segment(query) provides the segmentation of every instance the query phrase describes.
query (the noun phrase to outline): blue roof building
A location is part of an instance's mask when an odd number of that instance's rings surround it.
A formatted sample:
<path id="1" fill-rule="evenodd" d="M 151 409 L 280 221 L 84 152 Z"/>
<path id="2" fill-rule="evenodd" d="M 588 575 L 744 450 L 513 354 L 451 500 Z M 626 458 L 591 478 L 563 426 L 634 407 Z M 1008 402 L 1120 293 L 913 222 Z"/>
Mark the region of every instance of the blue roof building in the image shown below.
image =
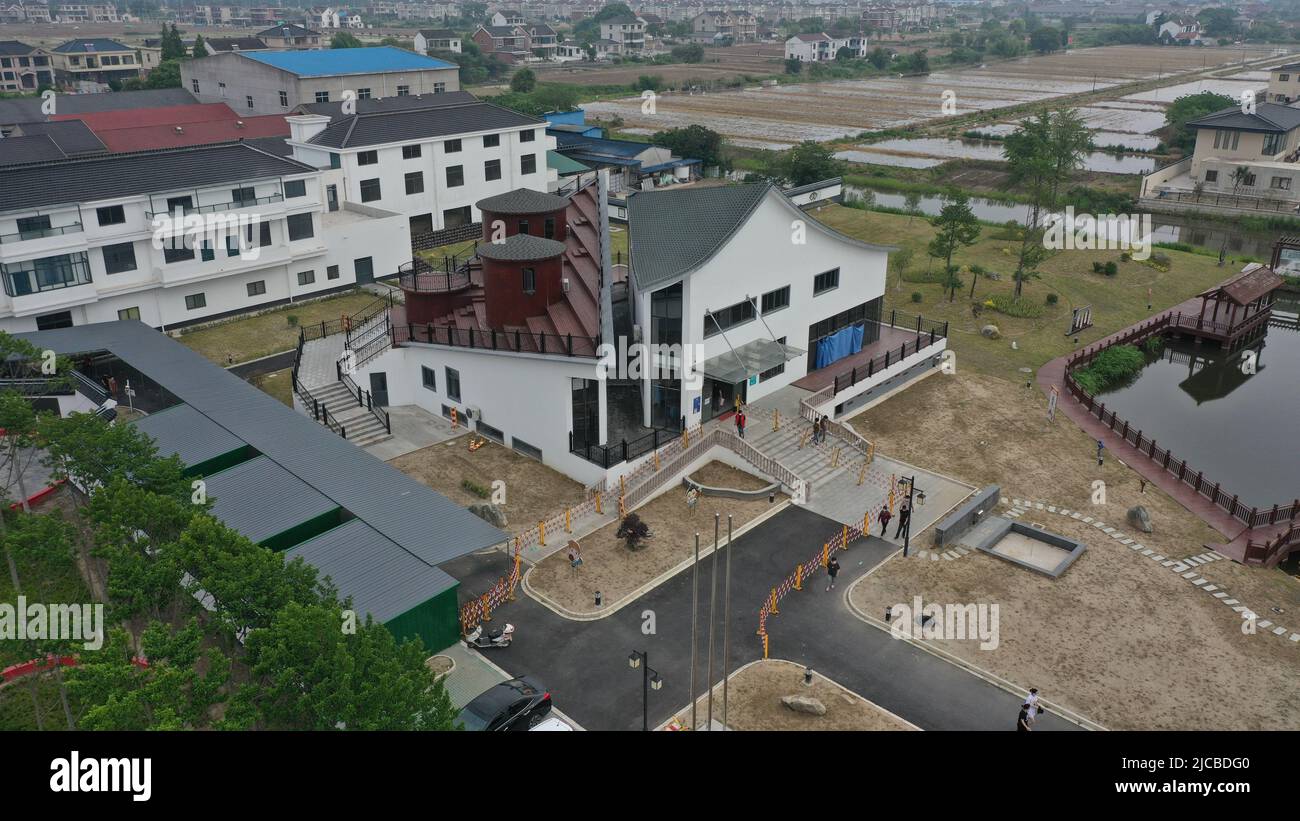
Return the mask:
<path id="1" fill-rule="evenodd" d="M 243 115 L 288 114 L 301 105 L 344 101 L 350 97 L 359 100 L 431 95 L 459 91 L 459 68 L 455 64 L 392 46 L 338 49 L 237 52 L 222 53 L 181 63 L 182 87 L 203 103 L 222 102 Z"/>

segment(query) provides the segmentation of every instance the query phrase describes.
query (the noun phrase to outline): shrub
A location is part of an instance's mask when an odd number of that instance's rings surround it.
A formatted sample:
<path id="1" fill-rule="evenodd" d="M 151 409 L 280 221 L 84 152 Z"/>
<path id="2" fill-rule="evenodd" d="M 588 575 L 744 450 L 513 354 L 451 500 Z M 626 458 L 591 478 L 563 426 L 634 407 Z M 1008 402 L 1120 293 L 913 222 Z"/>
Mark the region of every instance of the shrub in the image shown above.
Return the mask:
<path id="1" fill-rule="evenodd" d="M 286 314 L 286 320 L 287 324 L 291 327 L 297 327 L 299 324 L 299 317 L 295 314 Z"/>
<path id="2" fill-rule="evenodd" d="M 1048 293 L 1046 296 L 1046 305 L 1055 305 L 1058 303 L 1059 299 L 1058 295 L 1055 293 Z"/>
<path id="3" fill-rule="evenodd" d="M 1131 261 L 1132 257 L 1131 253 L 1127 251 L 1121 252 L 1121 261 L 1126 262 Z"/>
<path id="4" fill-rule="evenodd" d="M 1103 273 L 1104 269 L 1103 263 L 1099 261 L 1092 261 L 1092 268 L 1093 272 L 1098 274 Z"/>
<path id="5" fill-rule="evenodd" d="M 634 551 L 644 546 L 643 542 L 651 536 L 650 528 L 641 520 L 637 514 L 631 513 L 623 519 L 616 533 L 616 538 L 623 539 L 628 549 Z"/>
<path id="6" fill-rule="evenodd" d="M 1118 271 L 1118 264 L 1113 260 L 1106 262 L 1104 266 L 1104 272 L 1106 276 L 1112 277 L 1117 275 Z"/>
<path id="7" fill-rule="evenodd" d="M 913 292 L 911 295 L 911 299 L 913 303 L 921 303 L 923 300 L 923 294 L 920 292 Z"/>
<path id="8" fill-rule="evenodd" d="M 1033 318 L 1042 316 L 1044 309 L 1043 305 L 1032 303 L 1022 297 L 1018 299 L 1000 293 L 985 300 L 985 306 L 991 309 L 1010 316 L 1021 318 Z"/>
<path id="9" fill-rule="evenodd" d="M 461 487 L 465 490 L 474 495 L 485 499 L 490 497 L 491 491 L 487 488 L 467 478 L 462 480 Z"/>
<path id="10" fill-rule="evenodd" d="M 1086 366 L 1075 371 L 1073 375 L 1077 383 L 1088 393 L 1094 395 L 1122 383 L 1136 375 L 1145 364 L 1145 357 L 1137 346 L 1124 344 L 1111 346 L 1102 351 Z"/>
<path id="11" fill-rule="evenodd" d="M 1163 349 L 1165 345 L 1165 341 L 1163 336 L 1157 334 L 1150 337 L 1142 344 L 1142 348 L 1149 354 L 1159 354 Z"/>

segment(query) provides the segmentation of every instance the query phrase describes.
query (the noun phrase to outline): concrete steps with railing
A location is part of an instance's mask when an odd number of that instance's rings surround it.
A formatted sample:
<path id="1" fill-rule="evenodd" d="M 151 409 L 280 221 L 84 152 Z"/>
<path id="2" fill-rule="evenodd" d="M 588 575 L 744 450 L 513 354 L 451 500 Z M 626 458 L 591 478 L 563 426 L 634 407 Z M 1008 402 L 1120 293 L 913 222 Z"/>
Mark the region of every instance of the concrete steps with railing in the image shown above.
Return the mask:
<path id="1" fill-rule="evenodd" d="M 355 395 L 341 382 L 337 382 L 311 390 L 313 397 L 322 403 L 333 418 L 343 426 L 348 440 L 361 447 L 377 443 L 392 438 L 384 426 L 368 409 L 358 403 Z"/>

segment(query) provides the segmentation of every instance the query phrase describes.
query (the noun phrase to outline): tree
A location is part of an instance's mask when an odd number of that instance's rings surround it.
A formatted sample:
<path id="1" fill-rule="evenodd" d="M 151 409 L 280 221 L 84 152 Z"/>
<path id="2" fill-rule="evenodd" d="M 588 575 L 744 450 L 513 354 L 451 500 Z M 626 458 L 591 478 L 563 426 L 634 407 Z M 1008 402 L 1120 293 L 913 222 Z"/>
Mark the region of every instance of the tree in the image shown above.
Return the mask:
<path id="1" fill-rule="evenodd" d="M 946 277 L 945 286 L 949 293 L 949 301 L 954 301 L 956 289 L 961 286 L 960 280 L 956 278 L 952 262 L 952 257 L 958 248 L 972 245 L 978 238 L 981 231 L 981 227 L 970 206 L 968 197 L 963 193 L 958 193 L 941 209 L 940 214 L 932 219 L 931 223 L 936 230 L 936 234 L 927 247 L 929 255 L 935 258 L 944 260 Z"/>
<path id="2" fill-rule="evenodd" d="M 355 36 L 348 32 L 338 32 L 331 38 L 330 49 L 339 49 L 358 48 L 363 47 L 363 43 Z"/>
<path id="3" fill-rule="evenodd" d="M 207 51 L 204 39 L 200 33 L 196 37 L 192 52 L 192 59 L 200 59 L 207 56 Z"/>
<path id="4" fill-rule="evenodd" d="M 629 513 L 623 518 L 614 538 L 623 539 L 629 551 L 635 551 L 644 546 L 644 542 L 651 536 L 650 528 L 634 513 Z"/>
<path id="5" fill-rule="evenodd" d="M 914 253 L 910 247 L 904 246 L 891 253 L 889 259 L 889 263 L 893 268 L 897 276 L 897 281 L 896 290 L 901 290 L 905 273 L 912 261 Z"/>
<path id="6" fill-rule="evenodd" d="M 144 88 L 152 89 L 171 88 L 177 88 L 181 86 L 180 60 L 164 60 L 156 67 L 150 71 L 143 84 Z"/>
<path id="7" fill-rule="evenodd" d="M 1062 47 L 1061 32 L 1051 27 L 1041 27 L 1032 31 L 1029 40 L 1029 47 L 1040 54 L 1048 54 L 1058 50 Z"/>
<path id="8" fill-rule="evenodd" d="M 890 63 L 891 57 L 888 51 L 878 45 L 868 53 L 866 59 L 874 68 L 882 70 L 886 68 Z"/>
<path id="9" fill-rule="evenodd" d="M 676 128 L 654 134 L 650 142 L 669 148 L 674 154 L 686 158 L 696 158 L 702 161 L 704 166 L 720 166 L 724 164 L 722 153 L 723 140 L 720 134 L 698 124 L 694 124 L 681 128 Z"/>
<path id="10" fill-rule="evenodd" d="M 1065 181 L 1076 171 L 1083 167 L 1086 156 L 1093 148 L 1091 131 L 1086 122 L 1076 109 L 1062 109 L 1053 114 L 1049 136 L 1049 151 L 1052 162 L 1052 180 L 1049 195 L 1049 203 L 1052 208 L 1057 207 L 1060 184 Z"/>
<path id="11" fill-rule="evenodd" d="M 1238 32 L 1238 26 L 1236 21 L 1237 11 L 1231 8 L 1221 7 L 1203 9 L 1197 13 L 1196 18 L 1201 23 L 1206 35 L 1212 37 L 1228 37 L 1235 36 Z"/>
<path id="12" fill-rule="evenodd" d="M 1052 117 L 1045 111 L 1034 117 L 1024 120 L 1017 131 L 1007 136 L 1004 142 L 1004 155 L 1007 161 L 1011 183 L 1027 190 L 1031 199 L 1029 214 L 1014 275 L 1016 297 L 1021 296 L 1023 281 L 1027 278 L 1026 271 L 1032 271 L 1045 256 L 1042 244 L 1042 211 L 1052 193 L 1055 164 L 1051 148 Z"/>
<path id="13" fill-rule="evenodd" d="M 1165 143 L 1182 149 L 1184 153 L 1190 153 L 1194 147 L 1196 136 L 1196 129 L 1188 128 L 1187 123 L 1218 111 L 1238 105 L 1238 101 L 1229 96 L 1212 92 L 1201 92 L 1196 94 L 1186 95 L 1177 98 L 1166 111 L 1166 124 L 1162 130 Z"/>
<path id="14" fill-rule="evenodd" d="M 801 73 L 803 64 L 798 58 L 787 58 L 784 63 L 784 73 L 790 75 L 797 75 Z"/>
<path id="15" fill-rule="evenodd" d="M 536 74 L 530 69 L 526 68 L 522 68 L 515 71 L 510 80 L 510 86 L 511 90 L 517 93 L 530 93 L 536 88 Z"/>
<path id="16" fill-rule="evenodd" d="M 664 82 L 661 75 L 640 75 L 633 87 L 635 91 L 660 91 L 664 86 Z"/>
<path id="17" fill-rule="evenodd" d="M 850 61 L 856 57 L 856 52 L 847 46 L 842 46 L 836 51 L 835 60 L 842 63 Z"/>
<path id="18" fill-rule="evenodd" d="M 793 186 L 803 185 L 837 176 L 840 172 L 841 164 L 824 144 L 813 141 L 803 141 L 798 145 L 779 154 L 769 166 L 769 175 L 782 179 Z"/>
<path id="19" fill-rule="evenodd" d="M 249 633 L 245 643 L 252 680 L 238 691 L 227 717 L 234 726 L 318 730 L 452 730 L 455 713 L 444 687 L 424 663 L 426 652 L 418 639 L 398 644 L 387 628 L 368 619 L 352 633 L 344 633 L 341 607 L 330 602 L 310 605 L 291 603 L 278 612 L 270 624 Z"/>
<path id="20" fill-rule="evenodd" d="M 905 73 L 914 74 L 929 74 L 930 68 L 926 49 L 920 49 L 909 54 L 905 61 L 904 66 Z"/>
<path id="21" fill-rule="evenodd" d="M 702 45 L 693 43 L 674 46 L 670 52 L 673 59 L 686 63 L 699 63 L 703 61 L 704 57 L 704 50 Z"/>
<path id="22" fill-rule="evenodd" d="M 169 27 L 165 23 L 161 32 L 161 61 L 176 60 L 185 60 L 188 55 L 176 25 L 172 23 Z"/>

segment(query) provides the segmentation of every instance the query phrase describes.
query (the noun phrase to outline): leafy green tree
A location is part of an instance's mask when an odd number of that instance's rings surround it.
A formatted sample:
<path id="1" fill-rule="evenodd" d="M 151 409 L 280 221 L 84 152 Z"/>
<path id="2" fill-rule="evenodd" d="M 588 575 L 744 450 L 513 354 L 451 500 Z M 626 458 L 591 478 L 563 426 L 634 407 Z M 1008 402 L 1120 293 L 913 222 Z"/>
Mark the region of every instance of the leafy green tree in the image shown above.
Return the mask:
<path id="1" fill-rule="evenodd" d="M 841 169 L 841 163 L 834 158 L 829 148 L 821 143 L 813 141 L 805 141 L 778 155 L 769 167 L 769 175 L 784 180 L 793 186 L 803 185 L 837 176 Z"/>
<path id="2" fill-rule="evenodd" d="M 877 46 L 868 53 L 866 59 L 874 68 L 882 70 L 889 66 L 891 58 L 889 52 L 882 47 Z"/>
<path id="3" fill-rule="evenodd" d="M 1048 148 L 1052 162 L 1052 178 L 1048 203 L 1054 208 L 1058 206 L 1060 185 L 1067 180 L 1073 173 L 1082 168 L 1087 155 L 1094 147 L 1090 128 L 1076 109 L 1069 108 L 1055 112 L 1051 120 Z"/>
<path id="4" fill-rule="evenodd" d="M 889 264 L 893 269 L 897 277 L 897 281 L 896 290 L 901 290 L 904 277 L 906 270 L 910 267 L 914 254 L 913 250 L 909 247 L 905 246 L 901 246 L 889 255 Z"/>
<path id="5" fill-rule="evenodd" d="M 968 197 L 963 193 L 959 193 L 946 203 L 938 215 L 931 220 L 931 224 L 936 230 L 936 234 L 928 246 L 928 252 L 931 257 L 944 260 L 946 277 L 945 286 L 949 293 L 949 302 L 955 300 L 955 293 L 961 282 L 956 278 L 952 260 L 954 253 L 961 247 L 968 247 L 976 242 L 981 232 L 981 227 L 970 206 Z"/>
<path id="6" fill-rule="evenodd" d="M 669 53 L 674 59 L 684 63 L 699 63 L 703 61 L 704 57 L 704 50 L 702 45 L 693 43 L 674 46 Z"/>
<path id="7" fill-rule="evenodd" d="M 522 68 L 515 71 L 510 80 L 510 88 L 513 92 L 526 94 L 532 92 L 536 86 L 536 75 L 530 68 Z"/>
<path id="8" fill-rule="evenodd" d="M 920 49 L 909 54 L 904 62 L 905 69 L 905 73 L 914 74 L 927 74 L 931 71 L 928 59 L 927 49 Z"/>
<path id="9" fill-rule="evenodd" d="M 81 729 L 118 731 L 202 729 L 213 726 L 213 708 L 221 703 L 230 678 L 231 662 L 215 647 L 204 648 L 204 633 L 197 619 L 191 619 L 176 630 L 155 621 L 143 633 L 141 654 L 136 653 L 127 633 L 121 629 L 111 630 L 104 647 L 97 653 L 83 655 L 79 666 L 68 673 L 69 686 L 85 710 L 80 722 Z"/>
<path id="10" fill-rule="evenodd" d="M 1061 49 L 1061 31 L 1051 27 L 1042 27 L 1031 31 L 1029 47 L 1040 54 L 1048 54 Z"/>
<path id="11" fill-rule="evenodd" d="M 348 32 L 338 32 L 331 37 L 330 49 L 338 49 L 361 48 L 364 44 L 355 36 Z"/>
<path id="12" fill-rule="evenodd" d="M 1184 153 L 1190 153 L 1194 147 L 1196 136 L 1196 130 L 1188 127 L 1187 123 L 1221 110 L 1238 105 L 1238 101 L 1229 96 L 1212 92 L 1201 92 L 1196 94 L 1180 96 L 1166 110 L 1166 122 L 1163 131 L 1165 144 L 1181 148 Z"/>
<path id="13" fill-rule="evenodd" d="M 169 26 L 164 24 L 161 33 L 161 42 L 160 46 L 161 54 L 160 61 L 177 60 L 185 60 L 188 55 L 176 25 L 174 23 Z"/>
<path id="14" fill-rule="evenodd" d="M 192 59 L 200 59 L 208 56 L 204 39 L 200 33 L 196 37 L 192 52 Z"/>
<path id="15" fill-rule="evenodd" d="M 149 89 L 179 88 L 181 83 L 180 60 L 164 60 L 150 72 L 143 82 L 141 87 Z"/>
<path id="16" fill-rule="evenodd" d="M 1238 14 L 1236 10 L 1226 7 L 1215 7 L 1201 9 L 1196 16 L 1203 28 L 1206 35 L 1212 37 L 1229 37 L 1234 36 L 1238 33 L 1239 29 L 1236 19 Z"/>
<path id="17" fill-rule="evenodd" d="M 1007 162 L 1011 183 L 1027 191 L 1031 199 L 1029 213 L 1014 275 L 1016 297 L 1020 297 L 1027 271 L 1033 271 L 1044 258 L 1042 216 L 1054 189 L 1055 162 L 1052 150 L 1052 117 L 1045 111 L 1021 122 L 1020 128 L 1005 139 L 1003 149 Z"/>
<path id="18" fill-rule="evenodd" d="M 664 82 L 662 76 L 658 75 L 640 75 L 633 87 L 635 91 L 660 91 L 664 86 Z"/>
<path id="19" fill-rule="evenodd" d="M 245 643 L 252 680 L 238 692 L 228 718 L 234 723 L 271 729 L 352 730 L 452 730 L 456 713 L 440 680 L 436 682 L 424 661 L 426 653 L 419 640 L 398 644 L 388 629 L 368 618 L 351 633 L 344 632 L 342 613 L 337 605 L 291 603 L 278 611 L 269 625 L 250 632 Z"/>
<path id="20" fill-rule="evenodd" d="M 686 158 L 696 158 L 701 160 L 704 166 L 720 166 L 725 164 L 722 156 L 723 142 L 720 134 L 698 124 L 694 124 L 684 127 L 655 133 L 651 139 L 652 143 L 666 147 L 679 156 Z"/>
<path id="21" fill-rule="evenodd" d="M 801 73 L 803 65 L 802 61 L 796 58 L 787 58 L 784 63 L 784 72 L 789 75 L 797 75 Z"/>

